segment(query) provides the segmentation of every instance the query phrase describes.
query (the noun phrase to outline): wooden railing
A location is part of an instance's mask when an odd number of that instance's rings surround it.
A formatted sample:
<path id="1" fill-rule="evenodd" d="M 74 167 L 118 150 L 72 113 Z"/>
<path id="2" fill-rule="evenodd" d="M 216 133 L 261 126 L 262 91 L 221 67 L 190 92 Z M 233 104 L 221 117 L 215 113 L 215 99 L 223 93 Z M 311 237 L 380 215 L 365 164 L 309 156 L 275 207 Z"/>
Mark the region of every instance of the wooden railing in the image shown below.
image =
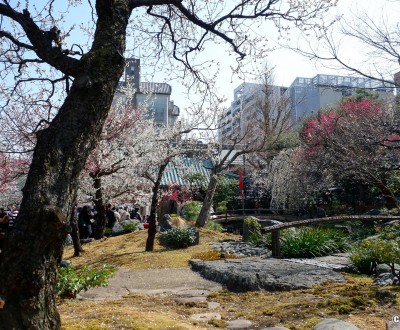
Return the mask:
<path id="1" fill-rule="evenodd" d="M 259 215 L 257 216 L 263 215 L 267 216 L 268 215 L 282 215 L 284 214 L 284 210 L 278 209 L 236 209 L 234 210 L 219 211 L 211 213 L 210 214 L 211 218 L 215 221 L 220 222 L 227 222 L 231 220 L 243 220 L 243 217 L 253 215 Z"/>
<path id="2" fill-rule="evenodd" d="M 400 216 L 387 216 L 357 215 L 351 216 L 340 216 L 319 218 L 302 220 L 288 222 L 281 224 L 262 228 L 262 232 L 265 233 L 272 232 L 272 256 L 279 258 L 280 256 L 280 230 L 294 227 L 298 227 L 306 225 L 310 225 L 320 223 L 327 223 L 345 221 L 379 221 L 386 220 L 384 221 L 395 220 L 400 220 Z"/>

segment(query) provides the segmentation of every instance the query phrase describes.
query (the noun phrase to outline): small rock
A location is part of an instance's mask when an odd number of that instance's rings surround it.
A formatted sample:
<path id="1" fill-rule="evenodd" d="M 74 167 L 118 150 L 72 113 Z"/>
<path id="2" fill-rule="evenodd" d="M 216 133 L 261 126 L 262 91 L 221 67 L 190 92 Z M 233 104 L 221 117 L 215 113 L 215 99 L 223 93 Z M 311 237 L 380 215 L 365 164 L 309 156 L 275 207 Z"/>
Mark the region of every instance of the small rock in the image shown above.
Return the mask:
<path id="1" fill-rule="evenodd" d="M 175 301 L 181 304 L 188 305 L 195 303 L 206 302 L 207 298 L 204 296 L 200 297 L 190 297 L 176 298 Z"/>
<path id="2" fill-rule="evenodd" d="M 217 313 L 203 313 L 201 314 L 195 314 L 191 315 L 190 319 L 192 320 L 204 322 L 207 322 L 213 319 L 221 320 L 221 315 Z"/>
<path id="3" fill-rule="evenodd" d="M 271 327 L 263 328 L 260 330 L 291 330 L 287 328 L 282 326 L 274 326 L 276 327 Z"/>
<path id="4" fill-rule="evenodd" d="M 390 273 L 391 271 L 391 267 L 390 269 L 389 265 L 383 264 L 378 264 L 377 266 L 376 264 L 375 270 L 375 274 L 378 276 L 384 273 Z"/>
<path id="5" fill-rule="evenodd" d="M 227 330 L 228 329 L 247 329 L 251 327 L 252 326 L 252 322 L 248 320 L 244 320 L 240 319 L 238 320 L 233 320 L 228 322 Z"/>
<path id="6" fill-rule="evenodd" d="M 82 239 L 80 240 L 81 244 L 84 244 L 92 242 L 96 239 L 93 238 L 85 238 L 87 239 Z"/>
<path id="7" fill-rule="evenodd" d="M 359 328 L 347 322 L 338 319 L 332 318 L 327 318 L 329 319 L 325 319 L 319 323 L 315 326 L 314 326 L 313 330 L 360 330 Z"/>
<path id="8" fill-rule="evenodd" d="M 70 266 L 71 263 L 70 260 L 62 260 L 60 263 L 60 267 L 66 267 Z"/>
<path id="9" fill-rule="evenodd" d="M 400 330 L 400 324 L 399 322 L 389 321 L 388 321 L 386 325 L 386 330 Z"/>
<path id="10" fill-rule="evenodd" d="M 220 303 L 216 302 L 208 302 L 208 308 L 211 309 L 215 309 L 219 307 L 220 305 Z"/>
<path id="11" fill-rule="evenodd" d="M 396 296 L 396 294 L 388 290 L 377 290 L 375 294 L 376 298 L 381 302 L 390 302 L 395 300 Z"/>
<path id="12" fill-rule="evenodd" d="M 208 290 L 202 290 L 198 289 L 196 290 L 183 290 L 176 292 L 176 295 L 182 297 L 192 297 L 207 296 L 212 292 Z"/>
<path id="13" fill-rule="evenodd" d="M 398 277 L 390 273 L 383 273 L 376 277 L 375 279 L 372 284 L 372 285 L 381 286 L 387 286 L 394 285 L 398 284 Z"/>

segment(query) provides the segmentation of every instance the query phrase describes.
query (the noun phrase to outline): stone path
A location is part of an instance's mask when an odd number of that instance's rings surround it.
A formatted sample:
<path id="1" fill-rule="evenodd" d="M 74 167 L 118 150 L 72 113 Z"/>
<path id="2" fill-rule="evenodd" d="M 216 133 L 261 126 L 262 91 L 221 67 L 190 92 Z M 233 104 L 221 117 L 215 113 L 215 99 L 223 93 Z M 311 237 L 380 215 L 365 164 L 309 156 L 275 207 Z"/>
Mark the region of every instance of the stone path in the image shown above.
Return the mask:
<path id="1" fill-rule="evenodd" d="M 206 323 L 213 319 L 220 320 L 221 316 L 217 311 L 221 304 L 214 302 L 208 302 L 207 298 L 210 293 L 221 290 L 225 285 L 205 279 L 197 272 L 192 271 L 188 268 L 168 269 L 140 270 L 133 271 L 121 268 L 117 271 L 115 276 L 110 279 L 109 287 L 102 287 L 91 289 L 86 292 L 80 294 L 80 299 L 117 299 L 129 294 L 139 293 L 144 294 L 175 294 L 175 302 L 190 306 L 194 303 L 202 302 L 207 303 L 208 312 L 190 315 L 192 320 Z M 284 269 L 292 268 L 297 270 L 303 268 L 310 270 L 320 269 L 322 273 L 331 272 L 338 275 L 338 279 L 341 280 L 341 275 L 331 270 L 341 268 L 334 265 L 340 265 L 340 261 L 345 263 L 343 258 L 315 260 L 314 258 L 311 265 L 309 259 L 285 260 L 253 258 L 246 258 L 242 259 L 234 259 L 236 267 L 241 262 L 248 268 L 248 262 L 254 262 L 254 260 L 262 261 L 264 267 L 267 259 L 270 265 L 267 268 L 270 272 L 275 270 L 271 266 L 273 263 L 277 268 Z M 361 330 L 348 323 L 334 319 L 323 320 L 314 330 L 329 330 L 333 329 L 350 330 Z M 251 320 L 242 319 L 228 321 L 225 329 L 253 329 Z M 272 327 L 260 329 L 263 330 L 290 330 L 283 327 Z M 247 269 L 248 274 L 254 271 L 251 267 Z M 320 262 L 322 266 L 318 268 L 317 263 Z M 294 274 L 295 278 L 299 279 L 298 275 Z M 245 273 L 242 269 L 241 274 Z"/>
<path id="2" fill-rule="evenodd" d="M 113 299 L 120 298 L 125 295 L 138 293 L 147 294 L 176 293 L 187 290 L 203 290 L 209 292 L 217 291 L 222 289 L 222 285 L 218 283 L 204 279 L 199 273 L 194 272 L 188 268 L 177 268 L 145 270 L 137 270 L 133 271 L 121 268 L 116 272 L 115 276 L 111 278 L 107 287 L 102 287 L 94 288 L 80 294 L 81 298 L 92 299 Z"/>

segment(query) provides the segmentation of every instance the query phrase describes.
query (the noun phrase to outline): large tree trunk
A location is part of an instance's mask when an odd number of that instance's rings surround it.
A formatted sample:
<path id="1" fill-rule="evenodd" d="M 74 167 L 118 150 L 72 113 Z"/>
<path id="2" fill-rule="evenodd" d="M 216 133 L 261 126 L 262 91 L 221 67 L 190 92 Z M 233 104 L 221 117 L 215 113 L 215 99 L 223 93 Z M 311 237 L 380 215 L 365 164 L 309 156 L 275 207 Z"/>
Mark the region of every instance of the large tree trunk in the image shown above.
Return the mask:
<path id="1" fill-rule="evenodd" d="M 210 212 L 212 205 L 213 199 L 217 185 L 218 181 L 218 175 L 213 172 L 215 172 L 214 170 L 210 176 L 210 180 L 208 185 L 206 194 L 204 199 L 203 204 L 198 217 L 196 221 L 196 227 L 204 227 L 209 217 Z"/>
<path id="2" fill-rule="evenodd" d="M 60 318 L 56 309 L 54 287 L 57 279 L 58 267 L 62 256 L 64 239 L 67 233 L 68 218 L 73 209 L 74 198 L 78 185 L 78 179 L 89 153 L 93 149 L 96 140 L 99 136 L 111 105 L 116 86 L 124 68 L 125 31 L 129 16 L 128 1 L 97 1 L 96 6 L 98 21 L 92 50 L 79 61 L 82 73 L 76 76 L 70 92 L 59 112 L 49 126 L 37 134 L 37 143 L 24 189 L 20 212 L 13 230 L 5 241 L 4 251 L 0 255 L 0 296 L 5 302 L 4 308 L 0 311 L 0 327 L 4 329 L 29 329 L 52 330 L 60 328 Z"/>

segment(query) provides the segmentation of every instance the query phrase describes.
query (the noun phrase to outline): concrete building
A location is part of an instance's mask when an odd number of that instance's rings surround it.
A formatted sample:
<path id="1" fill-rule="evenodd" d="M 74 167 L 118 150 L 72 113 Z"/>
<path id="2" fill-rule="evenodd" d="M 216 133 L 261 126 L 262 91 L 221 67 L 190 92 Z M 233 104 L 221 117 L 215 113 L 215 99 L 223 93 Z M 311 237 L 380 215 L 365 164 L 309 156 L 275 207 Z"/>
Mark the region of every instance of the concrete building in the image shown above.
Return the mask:
<path id="1" fill-rule="evenodd" d="M 268 102 L 270 107 L 268 114 L 271 121 L 277 117 L 282 98 L 284 98 L 287 88 L 279 86 L 266 86 L 262 84 L 250 83 L 243 83 L 234 89 L 234 98 L 226 112 L 221 115 L 219 122 L 219 132 L 218 130 L 219 141 L 221 144 L 228 143 L 233 138 L 245 135 L 255 121 L 260 121 L 265 114 L 262 109 L 264 107 L 263 102 Z"/>
<path id="2" fill-rule="evenodd" d="M 291 100 L 291 116 L 293 125 L 298 125 L 302 123 L 304 119 L 319 111 L 325 107 L 336 104 L 344 97 L 354 95 L 358 89 L 365 89 L 371 92 L 377 92 L 382 99 L 392 101 L 394 96 L 393 91 L 393 86 L 386 87 L 379 82 L 363 77 L 355 77 L 332 75 L 319 74 L 312 78 L 297 77 L 290 86 L 287 91 L 288 95 Z"/>
<path id="3" fill-rule="evenodd" d="M 132 105 L 138 107 L 136 106 L 144 105 L 148 110 L 148 114 L 158 125 L 172 126 L 176 123 L 180 114 L 180 110 L 178 106 L 176 106 L 171 98 L 172 88 L 169 84 L 153 82 L 141 82 L 140 63 L 140 59 L 130 58 L 132 59 L 127 59 L 127 65 L 125 71 L 124 81 L 120 83 L 119 91 L 121 91 L 122 86 L 128 86 L 134 89 L 134 92 L 132 100 Z M 124 97 L 124 93 L 120 93 L 115 97 Z"/>

